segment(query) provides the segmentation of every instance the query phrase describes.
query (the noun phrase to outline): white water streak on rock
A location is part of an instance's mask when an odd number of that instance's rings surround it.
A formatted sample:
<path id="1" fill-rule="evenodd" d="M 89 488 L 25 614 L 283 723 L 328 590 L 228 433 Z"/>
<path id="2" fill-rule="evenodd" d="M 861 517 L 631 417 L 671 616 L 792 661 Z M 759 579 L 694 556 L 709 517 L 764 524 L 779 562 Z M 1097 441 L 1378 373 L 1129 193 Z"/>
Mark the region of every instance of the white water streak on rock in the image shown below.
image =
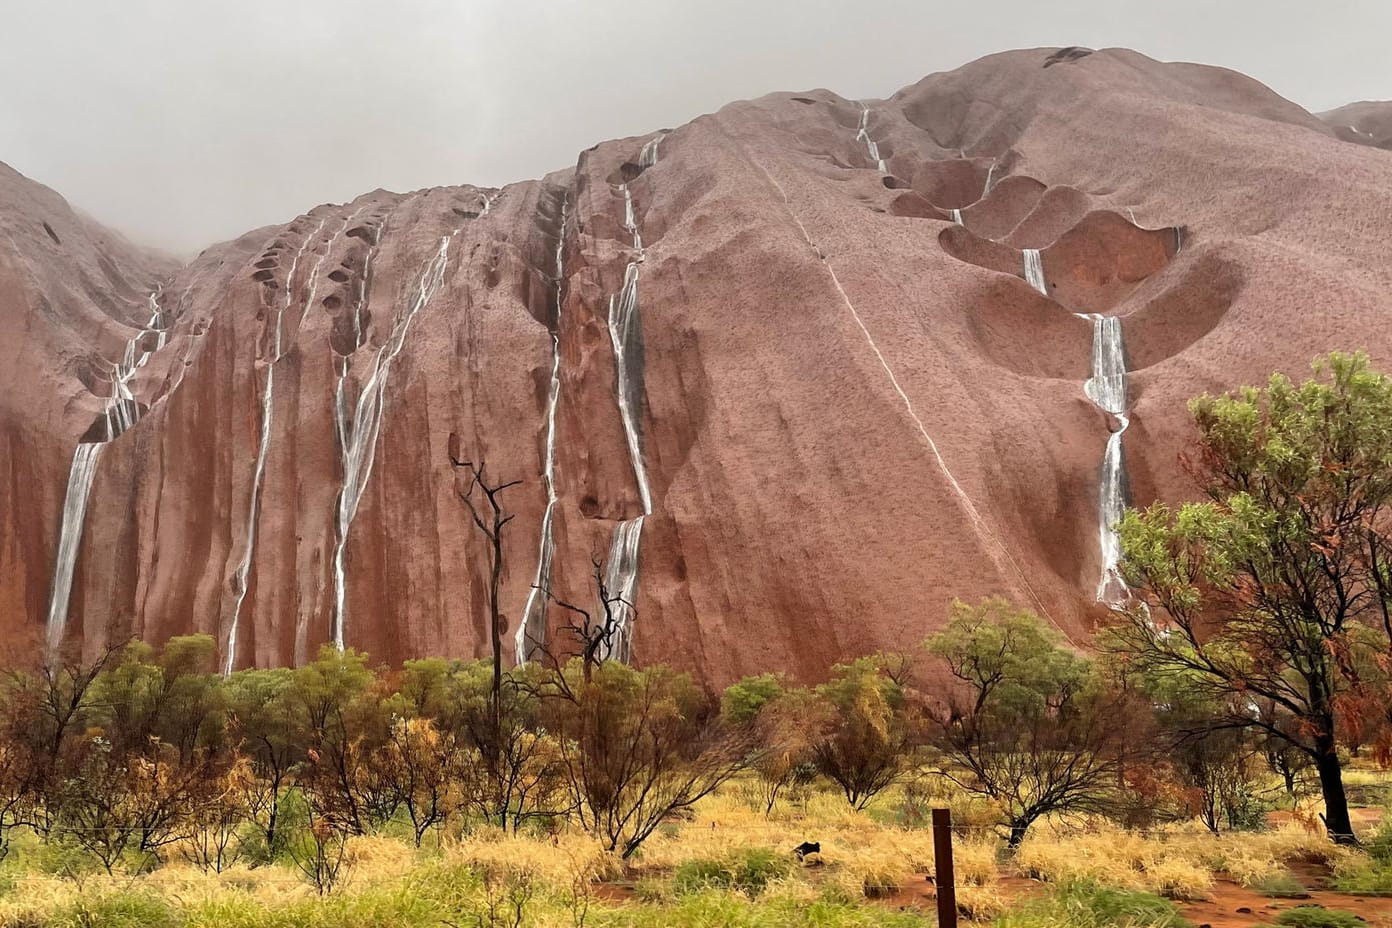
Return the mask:
<path id="1" fill-rule="evenodd" d="M 240 614 L 249 586 L 248 578 L 254 555 L 262 489 L 268 453 L 271 441 L 275 378 L 275 367 L 283 352 L 283 317 L 293 302 L 295 276 L 300 260 L 322 231 L 327 220 L 321 220 L 316 228 L 305 239 L 292 260 L 286 276 L 284 298 L 278 302 L 273 322 L 270 356 L 265 365 L 265 380 L 261 401 L 261 421 L 256 462 L 254 468 L 243 551 L 231 580 L 235 596 L 224 653 L 224 674 L 233 672 L 236 657 Z M 311 271 L 310 281 L 315 282 L 328 248 Z"/>
<path id="2" fill-rule="evenodd" d="M 541 526 L 537 567 L 532 587 L 529 592 L 515 637 L 516 661 L 520 665 L 526 662 L 534 650 L 545 645 L 546 599 L 549 593 L 552 560 L 554 555 L 554 515 L 557 504 L 555 458 L 557 413 L 561 389 L 561 354 L 559 341 L 564 283 L 564 251 L 568 193 L 563 195 L 554 263 L 555 302 L 552 341 L 553 354 L 547 406 L 547 424 L 542 478 L 547 498 Z"/>
<path id="3" fill-rule="evenodd" d="M 441 238 L 436 252 L 422 267 L 411 303 L 397 318 L 386 340 L 373 358 L 372 370 L 360 393 L 350 417 L 344 388 L 348 358 L 341 359 L 341 372 L 336 393 L 336 411 L 343 471 L 343 485 L 338 498 L 333 573 L 335 585 L 335 606 L 331 635 L 334 646 L 341 650 L 345 647 L 346 613 L 345 551 L 350 528 L 371 475 L 386 402 L 386 390 L 394 364 L 402 349 L 414 319 L 443 286 L 448 260 L 449 247 L 462 229 L 462 225 Z M 358 312 L 365 306 L 367 272 L 365 267 Z M 486 196 L 482 215 L 488 212 L 490 202 Z"/>
<path id="4" fill-rule="evenodd" d="M 640 545 L 644 518 L 653 512 L 651 494 L 643 458 L 637 410 L 633 408 L 633 376 L 630 366 L 630 357 L 640 338 L 638 285 L 640 265 L 646 257 L 628 183 L 623 183 L 619 189 L 624 199 L 624 225 L 630 236 L 635 258 L 626 266 L 623 285 L 619 293 L 610 297 L 607 323 L 614 352 L 616 371 L 616 394 L 643 513 L 634 519 L 625 520 L 616 525 L 605 570 L 605 586 L 609 595 L 617 600 L 612 606 L 616 631 L 603 658 L 628 662 L 631 656 L 634 607 L 638 581 Z M 656 164 L 659 144 L 664 136 L 659 134 L 644 145 L 640 152 L 639 165 L 646 170 Z"/>
<path id="5" fill-rule="evenodd" d="M 101 443 L 81 443 L 76 448 L 70 470 L 63 507 L 58 549 L 46 628 L 47 642 L 50 650 L 56 650 L 62 643 L 66 626 L 74 569 L 82 537 L 88 500 L 99 457 L 105 445 Z"/>
<path id="6" fill-rule="evenodd" d="M 875 164 L 880 173 L 887 173 L 886 163 L 881 157 L 878 145 L 870 136 L 868 130 L 868 120 L 871 112 L 867 104 L 861 103 L 861 116 L 856 138 L 865 143 L 869 157 Z"/>

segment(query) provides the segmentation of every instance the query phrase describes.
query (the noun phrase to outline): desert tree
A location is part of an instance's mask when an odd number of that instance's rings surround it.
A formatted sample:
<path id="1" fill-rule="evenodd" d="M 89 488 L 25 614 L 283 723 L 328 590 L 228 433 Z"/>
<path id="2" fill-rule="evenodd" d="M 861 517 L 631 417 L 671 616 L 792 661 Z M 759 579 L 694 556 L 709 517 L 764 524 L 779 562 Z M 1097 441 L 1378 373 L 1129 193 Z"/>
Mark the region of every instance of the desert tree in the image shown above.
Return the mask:
<path id="1" fill-rule="evenodd" d="M 411 714 L 430 721 L 442 738 L 452 745 L 447 759 L 451 769 L 451 791 L 441 801 L 471 805 L 484 820 L 515 831 L 528 822 L 564 816 L 568 808 L 555 740 L 542 726 L 538 675 L 545 672 L 540 666 L 531 664 L 505 671 L 495 704 L 491 667 L 486 662 L 430 659 L 408 662 L 403 673 L 401 693 Z"/>
<path id="2" fill-rule="evenodd" d="M 220 702 L 219 678 L 212 670 L 214 647 L 208 635 L 169 639 L 158 658 L 148 644 L 132 643 L 93 680 L 85 730 L 65 757 L 61 785 L 50 795 L 55 837 L 93 856 L 110 873 L 124 858 L 135 858 L 142 868 L 158 860 L 164 848 L 190 837 L 197 807 L 209 797 L 228 762 Z"/>
<path id="3" fill-rule="evenodd" d="M 534 686 L 533 695 L 540 697 L 557 696 L 574 700 L 565 667 L 573 660 L 577 660 L 581 669 L 581 682 L 591 684 L 595 670 L 610 658 L 622 629 L 621 610 L 632 616 L 635 606 L 608 587 L 603 566 L 596 554 L 591 560 L 591 574 L 596 595 L 597 609 L 588 609 L 556 596 L 550 588 L 540 589 L 547 601 L 558 606 L 566 618 L 556 631 L 556 642 L 540 642 L 537 646 L 538 662 L 547 672 L 529 675 L 526 680 Z"/>
<path id="4" fill-rule="evenodd" d="M 791 788 L 807 786 L 817 777 L 814 746 L 829 733 L 834 721 L 830 706 L 805 687 L 792 687 L 780 675 L 765 673 L 740 680 L 723 691 L 721 703 L 722 716 L 731 724 L 752 726 L 753 746 L 746 763 L 754 776 L 760 806 L 766 815 L 771 814 L 778 800 Z"/>
<path id="5" fill-rule="evenodd" d="M 1339 752 L 1341 732 L 1386 718 L 1386 667 L 1392 639 L 1392 567 L 1387 505 L 1392 499 L 1392 382 L 1369 367 L 1367 356 L 1335 353 L 1315 363 L 1316 377 L 1297 384 L 1277 373 L 1262 388 L 1248 387 L 1220 396 L 1203 395 L 1189 404 L 1199 434 L 1185 461 L 1206 499 L 1176 507 L 1160 503 L 1126 514 L 1120 525 L 1125 574 L 1141 601 L 1112 634 L 1111 646 L 1148 675 L 1182 675 L 1224 709 L 1215 726 L 1253 729 L 1306 755 L 1319 776 L 1326 828 L 1334 841 L 1354 841 Z"/>
<path id="6" fill-rule="evenodd" d="M 1224 826 L 1235 829 L 1257 825 L 1264 804 L 1261 794 L 1266 765 L 1261 734 L 1254 729 L 1213 724 L 1227 715 L 1226 707 L 1213 703 L 1211 694 L 1193 684 L 1190 675 L 1167 674 L 1157 677 L 1132 674 L 1131 680 L 1152 708 L 1154 723 L 1149 732 L 1154 754 L 1153 767 L 1167 773 L 1178 792 L 1179 804 L 1184 812 L 1199 819 L 1215 835 Z M 1251 704 L 1248 711 L 1260 712 L 1262 708 Z"/>
<path id="7" fill-rule="evenodd" d="M 816 687 L 815 694 L 821 705 L 817 715 L 830 715 L 833 721 L 818 732 L 810 747 L 810 756 L 818 771 L 838 786 L 850 805 L 858 810 L 911 770 L 920 722 L 907 686 L 906 663 L 896 655 L 876 655 L 835 666 L 831 680 Z"/>
<path id="8" fill-rule="evenodd" d="M 948 681 L 942 700 L 927 711 L 931 726 L 930 743 L 944 755 L 944 776 L 963 789 L 996 802 L 1005 813 L 1009 847 L 1017 848 L 1034 822 L 1051 813 L 1101 813 L 1113 809 L 1133 743 L 1128 727 L 1129 700 L 1105 687 L 1105 679 L 1092 662 L 1068 649 L 1034 614 L 995 597 L 973 606 L 956 601 L 947 627 L 926 641 L 927 649 L 942 662 Z"/>
<path id="9" fill-rule="evenodd" d="M 604 847 L 628 859 L 666 818 L 693 805 L 742 769 L 751 743 L 748 727 L 728 724 L 688 676 L 659 666 L 638 670 L 610 660 L 593 669 L 589 683 L 583 681 L 578 661 L 572 661 L 566 671 L 574 677 L 567 687 L 571 697 L 546 700 L 548 728 L 556 733 L 565 777 L 571 791 L 575 814 L 587 830 L 599 836 Z"/>
<path id="10" fill-rule="evenodd" d="M 293 772 L 304 760 L 309 734 L 307 713 L 298 712 L 289 692 L 295 672 L 288 668 L 242 670 L 230 675 L 225 683 L 229 716 L 229 734 L 249 768 L 244 776 L 234 781 L 243 791 L 242 804 L 258 839 L 257 856 L 264 861 L 272 860 L 285 849 L 284 808 L 293 786 Z"/>
<path id="11" fill-rule="evenodd" d="M 378 762 L 379 754 L 389 738 L 390 712 L 381 692 L 381 681 L 367 665 L 366 656 L 349 648 L 343 651 L 326 644 L 315 661 L 294 670 L 285 697 L 306 737 L 305 759 L 296 772 L 296 783 L 304 795 L 314 820 L 354 834 L 365 834 L 374 826 L 390 819 L 401 805 L 390 770 Z"/>

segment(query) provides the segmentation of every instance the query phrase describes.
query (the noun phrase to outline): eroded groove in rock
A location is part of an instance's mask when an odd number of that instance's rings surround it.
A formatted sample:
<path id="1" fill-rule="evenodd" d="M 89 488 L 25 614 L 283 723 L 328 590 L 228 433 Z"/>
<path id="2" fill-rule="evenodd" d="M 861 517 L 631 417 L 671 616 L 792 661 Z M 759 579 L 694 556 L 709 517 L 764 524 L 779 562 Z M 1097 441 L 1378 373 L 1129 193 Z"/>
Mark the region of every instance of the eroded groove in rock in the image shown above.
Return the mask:
<path id="1" fill-rule="evenodd" d="M 551 578 L 551 568 L 555 550 L 554 520 L 558 499 L 556 485 L 556 450 L 557 416 L 561 393 L 561 358 L 560 335 L 565 284 L 565 249 L 568 200 L 570 191 L 567 187 L 561 191 L 554 257 L 554 317 L 552 323 L 552 363 L 547 396 L 546 425 L 542 478 L 546 499 L 541 525 L 536 571 L 515 636 L 515 655 L 519 665 L 531 660 L 535 652 L 546 646 L 546 617 Z"/>
<path id="2" fill-rule="evenodd" d="M 556 626 L 532 590 L 550 585 L 569 602 L 592 600 L 591 559 L 638 604 L 632 658 L 681 666 L 712 687 L 772 669 L 809 679 L 840 659 L 900 647 L 940 627 L 951 599 L 1014 594 L 1083 645 L 1104 610 L 1096 600 L 1117 501 L 1184 503 L 1194 490 L 1174 460 L 1193 429 L 1184 401 L 1284 372 L 1298 377 L 1316 354 L 1360 348 L 1392 358 L 1385 216 L 1392 214 L 1392 162 L 1368 144 L 1375 113 L 1342 113 L 1325 121 L 1232 73 L 1109 49 L 1043 70 L 1054 48 L 995 55 L 863 104 L 825 91 L 771 94 L 692 121 L 653 146 L 654 133 L 578 155 L 576 171 L 518 185 L 448 249 L 445 285 L 411 322 L 374 419 L 365 385 L 444 235 L 482 208 L 472 188 L 372 194 L 207 248 L 182 269 L 101 230 L 44 187 L 0 166 L 0 319 L 0 446 L 13 505 L 0 506 L 0 634 L 35 653 L 44 646 L 58 586 L 68 589 L 61 644 L 94 652 L 134 634 L 157 644 L 173 635 L 212 634 L 233 668 L 306 662 L 335 632 L 387 664 L 421 656 L 477 657 L 488 648 L 474 531 L 454 494 L 444 436 L 463 432 L 499 475 L 538 477 L 516 495 L 502 599 L 513 628 Z M 1082 395 L 1106 357 L 1126 380 L 1124 404 Z M 558 185 L 569 185 L 558 326 L 554 275 Z M 306 234 L 328 221 L 298 262 L 288 296 L 285 276 Z M 1022 249 L 1038 250 L 1038 272 L 1026 273 Z"/>
<path id="3" fill-rule="evenodd" d="M 410 303 L 397 318 L 385 342 L 375 355 L 371 372 L 359 395 L 350 417 L 344 386 L 347 376 L 347 360 L 342 360 L 336 406 L 343 470 L 343 485 L 338 498 L 333 569 L 335 596 L 331 641 L 341 651 L 345 646 L 346 614 L 345 550 L 351 526 L 372 471 L 386 400 L 386 390 L 395 361 L 401 352 L 414 319 L 443 286 L 451 244 L 465 225 L 461 224 L 440 239 L 437 251 L 421 268 Z M 367 293 L 367 273 L 365 269 L 359 311 L 366 309 Z M 482 213 L 486 214 L 491 204 L 485 195 Z M 373 247 L 381 242 L 374 237 Z M 360 329 L 358 343 L 362 340 Z"/>
<path id="4" fill-rule="evenodd" d="M 320 235 L 327 220 L 322 218 L 313 231 L 306 236 L 291 261 L 285 277 L 283 299 L 278 301 L 271 324 L 270 350 L 264 366 L 265 376 L 260 405 L 261 419 L 242 554 L 231 579 L 234 598 L 224 650 L 223 672 L 230 675 L 236 665 L 239 620 L 249 584 L 249 575 L 253 560 L 266 461 L 272 438 L 272 419 L 274 407 L 275 371 L 283 350 L 283 329 L 284 315 L 293 302 L 296 271 L 303 256 Z M 317 271 L 325 256 L 321 255 L 311 275 L 311 280 L 317 279 Z"/>
<path id="5" fill-rule="evenodd" d="M 626 662 L 631 658 L 640 548 L 644 519 L 653 512 L 651 491 L 644 462 L 638 415 L 643 393 L 641 372 L 633 370 L 632 355 L 641 345 L 642 338 L 638 295 L 639 267 L 645 256 L 641 233 L 638 226 L 629 184 L 625 182 L 618 188 L 624 199 L 624 227 L 630 234 L 633 259 L 627 264 L 620 293 L 609 297 L 607 325 L 614 353 L 616 376 L 616 395 L 642 510 L 641 514 L 616 525 L 605 569 L 605 590 L 614 601 L 612 608 L 615 630 L 604 656 Z M 662 134 L 645 143 L 640 152 L 639 166 L 643 171 L 656 164 Z M 601 614 L 610 607 L 600 603 Z"/>

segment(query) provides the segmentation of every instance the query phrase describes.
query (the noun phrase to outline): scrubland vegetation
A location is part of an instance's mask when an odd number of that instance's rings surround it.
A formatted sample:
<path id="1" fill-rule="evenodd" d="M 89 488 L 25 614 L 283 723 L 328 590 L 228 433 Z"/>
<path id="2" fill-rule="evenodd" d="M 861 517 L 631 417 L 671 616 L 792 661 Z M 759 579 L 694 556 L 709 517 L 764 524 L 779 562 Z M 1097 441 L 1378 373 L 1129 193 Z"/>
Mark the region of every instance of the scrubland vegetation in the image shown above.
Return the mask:
<path id="1" fill-rule="evenodd" d="M 931 921 L 929 809 L 954 810 L 958 908 L 966 918 L 1010 927 L 1186 925 L 1186 907 L 1231 891 L 1270 903 L 1244 924 L 1346 925 L 1354 915 L 1298 901 L 1312 892 L 1392 893 L 1392 824 L 1381 824 L 1392 723 L 1392 576 L 1385 508 L 1392 495 L 1392 386 L 1359 356 L 1332 355 L 1304 385 L 1285 380 L 1192 404 L 1200 436 L 1191 456 L 1205 502 L 1128 513 L 1120 531 L 1134 602 L 1097 632 L 1095 651 L 1081 654 L 1031 613 L 1001 599 L 955 604 L 940 631 L 904 653 L 870 655 L 830 669 L 824 682 L 807 686 L 767 673 L 711 694 L 674 670 L 611 662 L 614 603 L 600 584 L 597 620 L 568 603 L 575 657 L 542 653 L 523 667 L 432 659 L 375 669 L 363 654 L 328 648 L 306 667 L 218 674 L 210 638 L 174 638 L 157 651 L 143 644 L 5 673 L 0 689 L 0 925 L 597 925 L 919 925 Z M 801 841 L 819 842 L 821 852 L 794 855 Z"/>

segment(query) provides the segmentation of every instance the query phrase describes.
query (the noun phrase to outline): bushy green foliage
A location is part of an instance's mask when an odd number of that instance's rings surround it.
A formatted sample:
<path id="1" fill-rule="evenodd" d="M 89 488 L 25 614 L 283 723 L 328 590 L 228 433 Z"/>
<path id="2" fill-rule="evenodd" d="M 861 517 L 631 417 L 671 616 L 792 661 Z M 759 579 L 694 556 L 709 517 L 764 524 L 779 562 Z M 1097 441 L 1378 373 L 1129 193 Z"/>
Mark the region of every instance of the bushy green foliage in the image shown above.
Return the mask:
<path id="1" fill-rule="evenodd" d="M 1363 928 L 1366 924 L 1365 920 L 1351 912 L 1311 905 L 1295 907 L 1279 913 L 1275 918 L 1276 924 L 1295 928 Z"/>
<path id="2" fill-rule="evenodd" d="M 1130 752 L 1137 746 L 1136 732 L 1124 733 L 1132 706 L 1123 694 L 1109 692 L 1092 661 L 1063 646 L 1058 635 L 1033 614 L 996 597 L 973 606 L 957 601 L 948 626 L 925 642 L 928 651 L 943 662 L 952 683 L 933 712 L 932 742 L 947 758 L 945 774 L 963 789 L 994 801 L 1005 810 L 1012 848 L 1021 842 L 1033 821 L 1055 812 L 1103 812 L 1108 809 Z"/>
<path id="3" fill-rule="evenodd" d="M 1308 898 L 1308 888 L 1302 883 L 1289 871 L 1283 871 L 1263 878 L 1251 885 L 1252 889 L 1259 894 L 1272 898 Z"/>
<path id="4" fill-rule="evenodd" d="M 1364 848 L 1372 859 L 1379 864 L 1385 865 L 1392 864 L 1392 818 L 1384 817 L 1373 834 L 1364 841 Z"/>
<path id="5" fill-rule="evenodd" d="M 71 925 L 78 928 L 182 928 L 183 920 L 165 899 L 150 893 L 133 890 L 81 898 L 54 919 L 54 925 Z"/>
<path id="6" fill-rule="evenodd" d="M 786 685 L 778 674 L 766 673 L 745 678 L 729 686 L 722 695 L 722 714 L 732 722 L 740 723 L 749 722 L 756 718 L 762 709 L 783 694 Z"/>
<path id="7" fill-rule="evenodd" d="M 699 859 L 685 862 L 674 871 L 672 879 L 674 891 L 680 896 L 708 888 L 722 888 L 739 890 L 752 898 L 763 892 L 770 882 L 786 877 L 791 870 L 791 864 L 787 857 L 769 848 L 749 848 L 723 859 Z"/>
<path id="8" fill-rule="evenodd" d="M 1006 913 L 996 920 L 996 928 L 1113 928 L 1188 928 L 1190 923 L 1182 917 L 1173 902 L 1153 894 L 1107 888 L 1094 883 L 1080 881 L 1064 885 L 1042 899 Z"/>
<path id="9" fill-rule="evenodd" d="M 1306 754 L 1320 775 L 1329 831 L 1346 844 L 1354 840 L 1343 787 L 1339 746 L 1366 742 L 1384 722 L 1388 672 L 1380 658 L 1392 643 L 1384 616 L 1392 601 L 1392 574 L 1386 556 L 1392 541 L 1392 380 L 1371 369 L 1367 355 L 1334 353 L 1316 362 L 1316 377 L 1297 384 L 1278 373 L 1262 388 L 1246 387 L 1221 396 L 1201 396 L 1189 405 L 1200 435 L 1189 457 L 1207 500 L 1174 507 L 1161 503 L 1126 514 L 1119 527 L 1126 578 L 1154 612 L 1136 608 L 1114 632 L 1112 644 L 1134 669 L 1154 675 L 1186 675 L 1194 691 L 1212 701 L 1215 726 L 1251 727 Z"/>
<path id="10" fill-rule="evenodd" d="M 907 668 L 903 659 L 890 655 L 873 655 L 833 667 L 833 677 L 815 689 L 816 698 L 831 711 L 832 720 L 813 742 L 811 756 L 819 772 L 839 786 L 851 807 L 861 809 L 875 796 L 897 781 L 907 771 L 920 728 L 917 714 L 909 704 L 903 680 Z"/>
<path id="11" fill-rule="evenodd" d="M 1334 889 L 1341 892 L 1359 894 L 1392 895 L 1392 863 L 1370 861 L 1360 866 L 1342 868 L 1336 872 L 1331 884 Z"/>

